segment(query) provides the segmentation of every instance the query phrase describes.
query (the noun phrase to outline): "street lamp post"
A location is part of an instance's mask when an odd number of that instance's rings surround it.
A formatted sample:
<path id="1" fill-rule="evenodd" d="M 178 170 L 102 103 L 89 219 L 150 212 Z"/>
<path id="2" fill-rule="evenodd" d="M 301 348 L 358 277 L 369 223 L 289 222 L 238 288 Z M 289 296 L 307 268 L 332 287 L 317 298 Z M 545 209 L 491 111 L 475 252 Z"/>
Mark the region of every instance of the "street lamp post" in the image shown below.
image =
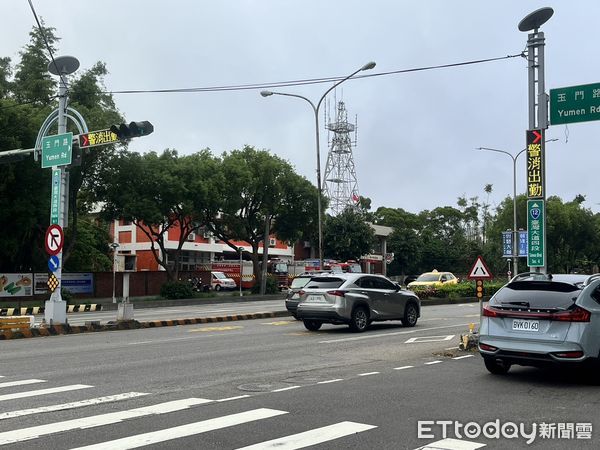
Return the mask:
<path id="1" fill-rule="evenodd" d="M 115 297 L 116 285 L 115 281 L 116 275 L 116 253 L 118 246 L 119 248 L 119 244 L 115 242 L 114 242 L 109 245 L 112 249 L 113 253 L 112 281 L 112 302 L 116 304 L 116 295 Z"/>
<path id="2" fill-rule="evenodd" d="M 483 147 L 479 147 L 478 150 L 484 150 L 502 153 L 509 156 L 513 162 L 513 222 L 512 241 L 513 239 L 512 251 L 513 267 L 514 275 L 518 275 L 518 232 L 517 228 L 516 187 L 516 167 L 517 159 L 526 149 L 521 150 L 514 156 L 510 153 L 506 151 L 492 148 Z"/>
<path id="3" fill-rule="evenodd" d="M 309 99 L 301 95 L 280 92 L 266 91 L 261 91 L 261 96 L 266 97 L 273 95 L 279 95 L 299 98 L 304 100 L 309 103 L 313 110 L 315 119 L 315 132 L 316 144 L 317 166 L 317 179 L 318 197 L 317 201 L 318 213 L 318 248 L 320 267 L 322 270 L 323 266 L 323 249 L 322 226 L 322 212 L 321 207 L 322 185 L 321 180 L 320 157 L 319 121 L 318 116 L 319 109 L 326 95 L 340 84 L 351 78 L 358 73 L 365 70 L 369 70 L 375 67 L 376 63 L 374 62 L 369 62 L 343 79 L 337 82 L 326 91 L 321 97 L 316 105 Z"/>
<path id="4" fill-rule="evenodd" d="M 527 150 L 526 148 L 521 150 L 515 156 L 506 151 L 493 148 L 483 147 L 479 147 L 476 149 L 482 150 L 491 151 L 507 155 L 513 160 L 513 219 L 512 242 L 513 240 L 512 251 L 513 267 L 514 275 L 518 275 L 518 232 L 517 227 L 516 188 L 516 166 L 518 157 Z M 544 141 L 547 142 L 555 141 L 559 139 L 551 139 Z"/>

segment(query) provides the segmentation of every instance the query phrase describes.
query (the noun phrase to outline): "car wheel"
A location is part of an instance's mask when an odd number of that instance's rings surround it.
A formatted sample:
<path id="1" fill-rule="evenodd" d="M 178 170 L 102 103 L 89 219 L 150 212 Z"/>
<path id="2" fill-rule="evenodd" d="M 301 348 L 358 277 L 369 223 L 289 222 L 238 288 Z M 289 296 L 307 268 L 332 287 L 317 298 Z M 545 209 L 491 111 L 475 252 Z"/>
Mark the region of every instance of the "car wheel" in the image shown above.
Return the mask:
<path id="1" fill-rule="evenodd" d="M 358 307 L 353 310 L 351 316 L 351 320 L 349 325 L 352 331 L 357 332 L 363 332 L 368 328 L 369 324 L 369 315 L 367 309 L 363 307 Z"/>
<path id="2" fill-rule="evenodd" d="M 304 320 L 303 322 L 306 329 L 310 331 L 318 331 L 320 328 L 322 324 L 321 322 L 314 320 Z"/>
<path id="3" fill-rule="evenodd" d="M 491 373 L 497 375 L 502 375 L 507 374 L 511 367 L 512 364 L 501 361 L 497 361 L 492 358 L 484 358 L 485 368 Z"/>
<path id="4" fill-rule="evenodd" d="M 402 324 L 406 327 L 413 327 L 416 325 L 418 318 L 418 313 L 417 306 L 411 302 L 406 305 L 404 313 L 404 317 L 402 320 Z"/>
<path id="5" fill-rule="evenodd" d="M 219 291 L 221 290 L 221 286 L 220 285 L 216 285 L 214 289 L 216 290 L 214 291 Z"/>

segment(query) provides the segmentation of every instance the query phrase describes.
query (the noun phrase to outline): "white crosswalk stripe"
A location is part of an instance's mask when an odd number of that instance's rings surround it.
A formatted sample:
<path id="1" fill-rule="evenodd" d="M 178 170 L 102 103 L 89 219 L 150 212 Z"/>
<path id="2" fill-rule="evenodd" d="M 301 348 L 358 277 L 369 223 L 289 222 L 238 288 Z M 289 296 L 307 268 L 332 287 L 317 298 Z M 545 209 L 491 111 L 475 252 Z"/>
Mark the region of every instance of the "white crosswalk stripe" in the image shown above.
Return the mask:
<path id="1" fill-rule="evenodd" d="M 8 394 L 0 395 L 0 401 L 11 400 L 50 394 L 64 392 L 81 389 L 91 388 L 94 386 L 79 384 L 69 385 L 52 388 L 43 389 L 31 391 L 27 391 Z"/>
<path id="2" fill-rule="evenodd" d="M 34 379 L 28 379 L 24 380 L 21 380 L 9 382 L 0 383 L 0 388 L 11 387 L 40 383 L 46 382 L 46 380 Z"/>
<path id="3" fill-rule="evenodd" d="M 237 450 L 265 450 L 269 449 L 286 450 L 290 450 L 299 449 L 329 441 L 375 428 L 377 426 L 346 421 L 332 425 L 315 429 L 308 431 L 244 447 Z"/>
<path id="4" fill-rule="evenodd" d="M 5 407 L 0 414 L 0 421 L 6 422 L 5 431 L 0 431 L 0 446 L 31 441 L 31 446 L 43 444 L 42 439 L 68 432 L 75 433 L 85 429 L 115 425 L 125 420 L 133 420 L 153 416 L 179 412 L 199 405 L 231 403 L 235 409 L 244 407 L 245 402 L 235 403 L 232 401 L 250 397 L 245 395 L 216 400 L 195 397 L 170 401 L 139 407 L 86 416 L 82 412 L 78 417 L 68 413 L 65 418 L 70 419 L 60 421 L 60 412 L 77 409 L 85 411 L 85 407 L 132 400 L 152 395 L 146 392 L 125 392 L 116 394 L 17 410 L 7 411 Z M 280 430 L 287 419 L 277 427 L 265 427 L 260 425 L 260 421 L 289 414 L 287 410 L 259 408 L 212 417 L 199 421 L 133 435 L 117 436 L 112 440 L 101 442 L 88 441 L 77 449 L 100 449 L 113 450 L 138 448 L 255 422 L 260 430 L 269 433 L 273 430 Z M 347 421 L 337 423 L 281 437 L 282 432 L 274 436 L 254 437 L 251 442 L 261 439 L 267 439 L 262 442 L 243 447 L 244 450 L 270 449 L 287 450 L 300 449 L 378 428 L 374 425 Z M 95 386 L 81 384 L 74 384 L 0 395 L 0 401 L 5 401 L 92 388 Z M 0 387 L 19 387 L 48 381 L 35 379 L 24 379 L 19 381 L 11 381 L 0 383 Z M 36 425 L 17 428 L 26 424 L 22 417 L 56 412 L 35 420 Z M 55 436 L 51 438 L 63 443 L 64 436 Z M 70 446 L 78 443 L 69 437 Z M 186 413 L 183 417 L 187 417 L 189 422 L 190 415 Z M 298 424 L 290 418 L 290 423 Z M 132 425 L 130 429 L 135 430 L 136 426 Z M 12 419 L 16 419 L 13 425 Z"/>
<path id="5" fill-rule="evenodd" d="M 424 446 L 418 448 L 415 450 L 475 450 L 486 446 L 487 445 L 471 441 L 461 440 L 451 438 L 447 438 L 434 442 L 430 443 Z"/>
<path id="6" fill-rule="evenodd" d="M 121 450 L 137 448 L 144 446 L 163 442 L 177 438 L 186 437 L 207 432 L 237 425 L 249 422 L 268 418 L 288 413 L 287 412 L 273 409 L 262 408 L 241 413 L 233 414 L 216 418 L 161 430 L 157 431 L 133 436 L 79 448 L 74 450 Z"/>
<path id="7" fill-rule="evenodd" d="M 78 408 L 83 407 L 105 403 L 114 402 L 147 395 L 149 393 L 131 392 L 126 393 L 83 400 L 81 401 L 48 406 L 36 408 L 32 408 L 23 410 L 11 411 L 0 413 L 0 420 L 42 413 L 52 412 Z"/>
<path id="8" fill-rule="evenodd" d="M 186 399 L 167 402 L 145 407 L 138 408 L 125 411 L 103 414 L 88 417 L 26 428 L 0 433 L 0 445 L 4 445 L 28 440 L 61 432 L 79 429 L 96 427 L 120 422 L 127 419 L 136 418 L 146 416 L 163 414 L 183 410 L 193 406 L 213 401 L 194 397 Z"/>

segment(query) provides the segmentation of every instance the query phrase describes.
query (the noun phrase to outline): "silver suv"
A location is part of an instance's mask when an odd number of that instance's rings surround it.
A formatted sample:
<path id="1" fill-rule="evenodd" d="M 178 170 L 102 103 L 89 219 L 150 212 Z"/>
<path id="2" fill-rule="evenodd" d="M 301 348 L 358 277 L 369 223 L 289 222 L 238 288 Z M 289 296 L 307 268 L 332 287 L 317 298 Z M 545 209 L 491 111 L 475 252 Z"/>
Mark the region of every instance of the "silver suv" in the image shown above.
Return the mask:
<path id="1" fill-rule="evenodd" d="M 401 320 L 404 326 L 411 327 L 415 326 L 420 315 L 420 300 L 414 292 L 406 290 L 382 275 L 347 273 L 331 273 L 312 277 L 299 293 L 299 301 L 296 311 L 297 318 L 303 321 L 306 328 L 311 331 L 317 331 L 323 323 L 340 324 L 348 324 L 353 331 L 361 332 L 367 329 L 372 321 Z"/>
<path id="2" fill-rule="evenodd" d="M 518 275 L 496 293 L 484 307 L 480 333 L 479 349 L 488 370 L 494 374 L 506 374 L 513 364 L 532 366 L 539 366 L 551 364 L 565 364 L 576 365 L 586 362 L 597 362 L 600 357 L 600 276 L 568 275 L 552 275 L 527 273 Z"/>

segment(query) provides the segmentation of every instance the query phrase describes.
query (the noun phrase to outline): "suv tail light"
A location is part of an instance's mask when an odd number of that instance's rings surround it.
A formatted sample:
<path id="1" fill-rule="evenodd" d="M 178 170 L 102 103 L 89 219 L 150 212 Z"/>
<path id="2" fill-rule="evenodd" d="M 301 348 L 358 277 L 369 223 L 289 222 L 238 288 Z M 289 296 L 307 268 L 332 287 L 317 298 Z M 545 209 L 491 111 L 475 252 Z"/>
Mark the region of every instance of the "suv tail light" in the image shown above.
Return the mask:
<path id="1" fill-rule="evenodd" d="M 333 290 L 331 291 L 327 291 L 327 294 L 334 296 L 338 296 L 343 297 L 345 296 L 345 291 L 339 290 Z"/>
<path id="2" fill-rule="evenodd" d="M 553 320 L 561 321 L 576 322 L 590 322 L 591 313 L 583 308 L 578 306 L 573 309 L 568 311 L 556 313 L 553 314 Z"/>
<path id="3" fill-rule="evenodd" d="M 589 322 L 591 317 L 591 313 L 583 308 L 578 306 L 570 310 L 555 312 L 514 311 L 497 309 L 486 305 L 483 308 L 483 317 L 501 317 L 522 318 L 571 322 Z"/>
<path id="4" fill-rule="evenodd" d="M 492 310 L 488 305 L 484 305 L 483 308 L 482 312 L 484 317 L 498 317 L 499 315 L 497 311 L 496 310 Z"/>
<path id="5" fill-rule="evenodd" d="M 479 347 L 480 349 L 486 351 L 494 352 L 498 350 L 498 348 L 487 344 L 481 343 L 480 342 Z"/>
<path id="6" fill-rule="evenodd" d="M 583 351 L 571 351 L 567 352 L 560 352 L 554 353 L 551 355 L 561 358 L 571 358 L 575 359 L 580 358 L 584 355 Z"/>
<path id="7" fill-rule="evenodd" d="M 306 292 L 304 290 L 300 290 L 299 292 L 298 290 L 298 295 L 301 296 L 303 296 Z"/>

